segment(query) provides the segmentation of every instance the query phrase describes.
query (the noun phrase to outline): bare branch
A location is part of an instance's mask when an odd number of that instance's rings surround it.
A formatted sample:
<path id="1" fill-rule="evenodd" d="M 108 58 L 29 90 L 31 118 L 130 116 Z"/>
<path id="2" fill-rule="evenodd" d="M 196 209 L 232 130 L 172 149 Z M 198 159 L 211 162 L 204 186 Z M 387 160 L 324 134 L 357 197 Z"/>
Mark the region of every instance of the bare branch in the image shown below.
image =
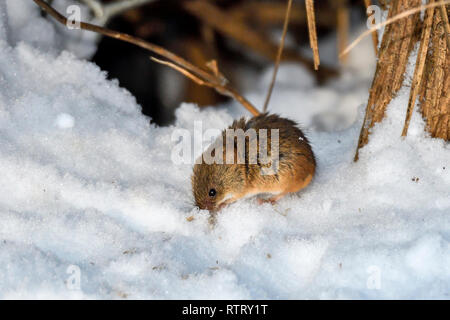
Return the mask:
<path id="1" fill-rule="evenodd" d="M 98 33 L 103 35 L 109 37 L 130 43 L 152 52 L 169 60 L 171 64 L 166 64 L 172 67 L 172 64 L 177 66 L 179 71 L 184 69 L 184 75 L 190 74 L 195 76 L 189 78 L 193 79 L 196 78 L 201 79 L 211 87 L 215 88 L 217 92 L 235 99 L 239 102 L 250 112 L 254 115 L 258 115 L 259 111 L 249 102 L 237 92 L 237 90 L 230 86 L 225 78 L 218 71 L 213 74 L 192 64 L 181 57 L 159 46 L 133 36 L 84 22 L 80 22 L 80 28 L 86 30 Z M 66 25 L 68 21 L 66 17 L 62 15 L 47 3 L 43 0 L 33 0 L 36 4 L 62 24 Z"/>

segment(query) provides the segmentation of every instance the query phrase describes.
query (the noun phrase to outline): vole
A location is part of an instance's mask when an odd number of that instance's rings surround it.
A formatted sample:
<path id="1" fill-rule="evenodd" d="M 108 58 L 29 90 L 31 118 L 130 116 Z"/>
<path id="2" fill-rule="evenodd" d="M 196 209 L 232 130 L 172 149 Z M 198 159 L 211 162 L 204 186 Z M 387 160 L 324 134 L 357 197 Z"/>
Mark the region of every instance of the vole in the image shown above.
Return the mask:
<path id="1" fill-rule="evenodd" d="M 295 122 L 277 115 L 265 113 L 247 120 L 242 118 L 233 122 L 229 129 L 241 129 L 245 132 L 250 129 L 254 129 L 259 143 L 264 132 L 259 129 L 266 129 L 268 157 L 272 157 L 276 149 L 272 150 L 272 139 L 276 137 L 271 129 L 278 129 L 278 158 L 277 169 L 270 174 L 265 174 L 264 169 L 273 166 L 274 162 L 263 164 L 259 156 L 256 162 L 250 162 L 251 158 L 249 153 L 250 139 L 246 139 L 245 146 L 245 163 L 234 162 L 230 164 L 226 164 L 226 130 L 222 131 L 221 139 L 216 146 L 223 142 L 224 159 L 223 164 L 213 163 L 209 164 L 204 161 L 211 149 L 204 152 L 194 166 L 191 179 L 193 193 L 196 205 L 201 209 L 205 209 L 211 212 L 216 212 L 225 206 L 240 199 L 259 194 L 271 194 L 270 198 L 264 201 L 275 202 L 287 194 L 296 192 L 306 187 L 312 180 L 315 174 L 316 162 L 312 149 L 308 140 Z M 239 155 L 238 145 L 234 143 L 233 155 Z M 258 143 L 258 156 L 260 149 Z"/>

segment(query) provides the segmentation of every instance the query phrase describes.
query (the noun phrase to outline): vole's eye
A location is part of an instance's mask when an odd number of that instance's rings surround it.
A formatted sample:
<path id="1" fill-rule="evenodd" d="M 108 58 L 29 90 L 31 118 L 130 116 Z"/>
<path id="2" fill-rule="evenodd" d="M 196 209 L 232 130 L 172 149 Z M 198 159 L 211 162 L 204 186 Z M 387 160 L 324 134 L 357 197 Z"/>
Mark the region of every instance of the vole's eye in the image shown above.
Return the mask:
<path id="1" fill-rule="evenodd" d="M 216 194 L 216 190 L 214 189 L 210 189 L 209 194 L 210 197 L 214 197 Z"/>

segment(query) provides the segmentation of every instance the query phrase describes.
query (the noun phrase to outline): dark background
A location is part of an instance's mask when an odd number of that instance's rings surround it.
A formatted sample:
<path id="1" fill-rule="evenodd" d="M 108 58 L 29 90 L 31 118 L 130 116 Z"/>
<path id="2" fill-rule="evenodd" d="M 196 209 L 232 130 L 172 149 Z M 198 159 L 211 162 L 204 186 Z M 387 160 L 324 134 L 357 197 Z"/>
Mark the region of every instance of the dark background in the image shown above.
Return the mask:
<path id="1" fill-rule="evenodd" d="M 254 50 L 237 42 L 231 37 L 225 36 L 219 31 L 209 27 L 207 23 L 189 13 L 183 6 L 184 0 L 160 0 L 127 11 L 114 18 L 107 24 L 108 28 L 134 35 L 164 47 L 183 57 L 198 66 L 203 66 L 208 61 L 214 59 L 218 62 L 220 70 L 240 92 L 245 91 L 245 85 L 240 83 L 242 71 L 257 76 L 257 72 L 274 63 Z M 108 72 L 109 77 L 118 79 L 121 86 L 127 88 L 135 97 L 142 107 L 143 113 L 151 117 L 153 122 L 162 125 L 170 124 L 174 117 L 174 111 L 182 101 L 196 103 L 200 106 L 213 106 L 227 100 L 210 89 L 198 86 L 191 81 L 175 74 L 174 72 L 149 60 L 150 53 L 127 43 L 104 37 L 99 43 L 98 50 L 92 60 L 104 70 Z M 277 37 L 273 37 L 273 32 L 281 33 L 284 17 L 278 12 L 284 12 L 288 1 L 240 0 L 203 0 L 208 1 L 226 12 L 241 12 L 248 27 L 258 32 L 274 45 L 278 45 Z M 315 4 L 319 42 L 324 37 L 336 31 L 338 10 L 339 5 L 347 8 L 353 17 L 356 15 L 365 20 L 365 6 L 363 0 L 346 1 L 332 0 L 317 0 Z M 297 50 L 301 46 L 309 44 L 308 30 L 305 19 L 298 19 L 291 14 L 289 35 L 294 41 L 294 47 L 291 43 L 290 49 Z M 269 18 L 260 19 L 256 11 L 262 10 L 260 4 L 270 3 L 279 9 L 265 12 Z M 294 8 L 299 12 L 304 9 L 304 0 L 294 1 Z M 256 3 L 251 12 L 245 7 L 250 3 Z M 102 0 L 108 4 L 108 0 Z"/>

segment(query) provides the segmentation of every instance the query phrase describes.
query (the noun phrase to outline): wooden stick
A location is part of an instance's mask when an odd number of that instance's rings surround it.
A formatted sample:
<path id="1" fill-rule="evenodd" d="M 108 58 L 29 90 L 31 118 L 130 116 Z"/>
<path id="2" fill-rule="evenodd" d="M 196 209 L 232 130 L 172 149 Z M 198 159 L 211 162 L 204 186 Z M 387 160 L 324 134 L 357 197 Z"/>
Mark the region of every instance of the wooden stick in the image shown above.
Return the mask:
<path id="1" fill-rule="evenodd" d="M 378 45 L 379 41 L 378 38 L 378 34 L 376 30 L 371 33 L 372 34 L 372 38 L 375 54 L 375 56 L 378 56 Z M 371 0 L 364 0 L 366 8 L 366 13 L 368 14 L 367 10 L 372 4 Z"/>
<path id="2" fill-rule="evenodd" d="M 448 16 L 446 8 L 444 3 L 442 1 L 440 4 L 440 11 L 443 23 L 444 23 L 444 27 L 446 34 L 446 38 L 447 42 L 448 50 L 450 50 L 450 25 Z"/>
<path id="3" fill-rule="evenodd" d="M 313 0 L 306 0 L 305 4 L 306 6 L 307 17 L 309 34 L 310 44 L 311 47 L 313 51 L 314 57 L 314 70 L 318 70 L 320 63 L 320 59 L 318 46 L 317 35 L 315 16 L 314 8 L 314 4 Z"/>
<path id="4" fill-rule="evenodd" d="M 418 53 L 414 75 L 412 82 L 409 100 L 408 105 L 407 112 L 403 129 L 402 136 L 406 136 L 408 131 L 409 126 L 412 113 L 414 109 L 417 97 L 418 92 L 421 84 L 424 68 L 428 50 L 430 38 L 434 15 L 434 7 L 427 9 L 427 15 L 424 22 L 424 26 L 422 30 L 421 40 L 420 47 Z M 429 3 L 434 3 L 434 0 L 429 0 Z"/>
<path id="5" fill-rule="evenodd" d="M 369 35 L 375 30 L 379 29 L 384 26 L 388 25 L 400 20 L 429 8 L 449 4 L 450 0 L 443 0 L 438 3 L 429 4 L 420 6 L 419 7 L 407 10 L 389 19 L 374 26 L 360 35 L 343 51 L 341 52 L 339 56 L 344 56 L 349 52 L 362 40 Z"/>
<path id="6" fill-rule="evenodd" d="M 254 115 L 260 114 L 260 112 L 249 102 L 237 92 L 237 90 L 230 86 L 225 78 L 219 73 L 213 74 L 192 64 L 181 57 L 159 46 L 133 36 L 84 22 L 80 22 L 80 28 L 86 30 L 98 33 L 103 35 L 109 37 L 130 43 L 159 55 L 165 58 L 190 74 L 192 74 L 206 82 L 211 84 L 211 87 L 221 94 L 232 97 L 242 104 L 246 109 Z M 61 14 L 43 0 L 33 0 L 36 4 L 62 24 L 66 25 L 68 21 L 66 17 Z"/>
<path id="7" fill-rule="evenodd" d="M 263 113 L 267 112 L 268 105 L 272 94 L 281 59 L 284 46 L 285 38 L 287 33 L 289 21 L 290 14 L 292 6 L 292 0 L 288 0 L 285 17 L 282 36 L 280 42 L 276 60 L 273 73 L 272 78 L 266 98 L 263 109 Z"/>

